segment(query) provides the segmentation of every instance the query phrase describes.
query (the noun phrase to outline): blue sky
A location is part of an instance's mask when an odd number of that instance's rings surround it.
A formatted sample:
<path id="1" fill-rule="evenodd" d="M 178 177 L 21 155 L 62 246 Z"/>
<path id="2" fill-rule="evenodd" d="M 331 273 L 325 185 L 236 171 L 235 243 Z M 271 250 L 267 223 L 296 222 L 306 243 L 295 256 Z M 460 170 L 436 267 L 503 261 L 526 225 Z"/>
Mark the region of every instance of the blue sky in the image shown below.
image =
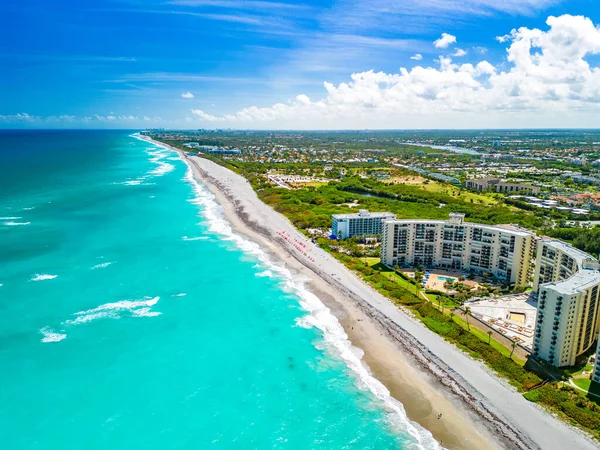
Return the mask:
<path id="1" fill-rule="evenodd" d="M 0 5 L 3 23 L 0 33 L 0 127 L 126 127 L 161 126 L 169 128 L 230 127 L 243 128 L 422 128 L 520 126 L 525 110 L 531 119 L 527 126 L 561 126 L 565 110 L 573 113 L 573 123 L 587 125 L 598 112 L 596 108 L 598 54 L 600 46 L 592 27 L 600 23 L 600 9 L 594 0 L 356 0 L 291 2 L 227 0 L 88 0 L 84 2 L 69 0 L 10 0 Z M 576 86 L 556 86 L 551 78 L 517 70 L 527 65 L 506 52 L 512 42 L 521 41 L 524 35 L 496 39 L 520 28 L 550 33 L 537 52 L 559 55 L 565 53 L 553 47 L 563 34 L 579 33 L 582 21 L 566 20 L 551 27 L 547 18 L 567 15 L 587 17 L 593 24 L 584 35 L 565 38 L 561 48 L 569 50 L 570 41 L 581 39 L 582 56 L 574 63 L 565 55 L 564 66 L 585 61 L 591 75 Z M 431 69 L 432 80 L 398 79 L 401 67 Z M 462 75 L 483 61 L 493 65 L 495 74 L 507 73 L 503 80 L 480 78 L 495 75 L 483 69 L 471 74 L 478 87 Z M 371 71 L 388 75 L 374 80 L 370 77 L 357 87 L 350 74 Z M 507 95 L 517 98 L 500 111 L 497 105 L 504 104 L 499 88 L 512 83 Z M 533 119 L 536 109 L 546 112 L 550 101 L 557 113 Z M 456 37 L 454 42 L 433 45 L 444 33 Z M 411 110 L 402 108 L 401 103 L 414 105 L 420 120 L 411 118 Z M 538 65 L 550 74 L 557 68 L 542 62 Z M 480 123 L 481 112 L 489 113 L 490 123 Z M 588 92 L 574 103 L 573 92 Z M 404 97 L 406 90 L 418 92 L 418 97 Z M 329 121 L 310 119 L 321 114 Z M 325 89 L 324 82 L 332 83 L 333 90 Z M 515 79 L 520 71 L 524 80 Z"/>

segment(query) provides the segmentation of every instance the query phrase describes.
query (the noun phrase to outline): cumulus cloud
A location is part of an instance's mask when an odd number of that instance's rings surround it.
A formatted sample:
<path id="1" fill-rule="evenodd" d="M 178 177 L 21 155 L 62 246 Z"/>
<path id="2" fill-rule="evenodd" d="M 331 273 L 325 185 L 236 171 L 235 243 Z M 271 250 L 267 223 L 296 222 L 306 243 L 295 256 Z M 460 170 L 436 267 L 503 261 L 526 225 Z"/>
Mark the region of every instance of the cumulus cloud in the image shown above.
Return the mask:
<path id="1" fill-rule="evenodd" d="M 5 122 L 25 122 L 34 121 L 38 119 L 36 116 L 33 116 L 25 112 L 21 113 L 20 113 L 5 115 L 0 115 L 0 121 Z"/>
<path id="2" fill-rule="evenodd" d="M 222 117 L 217 117 L 198 110 L 192 111 L 196 116 L 207 121 L 222 121 L 249 126 L 267 123 L 298 127 L 328 127 L 348 125 L 362 127 L 409 127 L 419 123 L 429 127 L 460 126 L 498 126 L 506 124 L 502 118 L 510 117 L 514 122 L 513 126 L 525 126 L 525 122 L 515 117 L 525 117 L 530 125 L 554 113 L 561 126 L 564 118 L 587 113 L 591 119 L 600 112 L 600 66 L 591 66 L 586 58 L 600 53 L 600 30 L 588 17 L 565 15 L 547 18 L 548 30 L 521 28 L 511 31 L 507 51 L 507 64 L 494 65 L 485 59 L 474 64 L 457 64 L 449 57 L 440 56 L 437 67 L 401 68 L 397 74 L 371 71 L 352 74 L 349 81 L 334 85 L 325 81 L 326 96 L 316 101 L 303 94 L 292 100 L 267 107 L 252 106 Z M 473 118 L 474 122 L 465 121 L 465 117 Z M 446 122 L 436 122 L 440 117 Z M 565 116 L 566 111 L 574 114 Z"/>
<path id="3" fill-rule="evenodd" d="M 414 60 L 419 61 L 423 59 L 422 55 L 417 53 L 417 54 L 414 55 L 409 58 L 412 60 Z"/>
<path id="4" fill-rule="evenodd" d="M 186 92 L 181 94 L 181 97 L 185 99 L 190 99 L 194 98 L 194 94 L 190 92 Z"/>
<path id="5" fill-rule="evenodd" d="M 455 52 L 454 52 L 452 56 L 455 57 L 462 57 L 467 55 L 467 53 L 465 50 L 458 48 L 457 48 Z"/>
<path id="6" fill-rule="evenodd" d="M 443 48 L 443 49 L 447 48 L 452 44 L 456 44 L 457 40 L 455 36 L 447 33 L 442 33 L 441 37 L 439 39 L 435 40 L 433 44 L 435 48 Z"/>
<path id="7" fill-rule="evenodd" d="M 197 109 L 192 109 L 192 114 L 193 114 L 203 120 L 212 122 L 215 121 L 222 120 L 222 119 L 212 115 L 208 114 L 201 110 Z"/>

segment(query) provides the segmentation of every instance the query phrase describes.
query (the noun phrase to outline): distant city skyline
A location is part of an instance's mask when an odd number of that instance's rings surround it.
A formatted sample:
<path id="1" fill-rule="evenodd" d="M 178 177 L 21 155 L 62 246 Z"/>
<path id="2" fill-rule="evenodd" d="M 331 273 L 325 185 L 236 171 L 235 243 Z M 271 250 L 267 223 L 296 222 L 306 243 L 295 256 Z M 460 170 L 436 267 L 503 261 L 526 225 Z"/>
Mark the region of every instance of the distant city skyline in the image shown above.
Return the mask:
<path id="1" fill-rule="evenodd" d="M 83 3 L 70 0 L 48 2 L 33 0 L 24 4 L 0 4 L 6 27 L 1 30 L 0 59 L 4 68 L 0 75 L 0 128 L 127 128 L 163 127 L 169 129 L 220 128 L 259 129 L 424 129 L 597 128 L 600 109 L 600 18 L 592 0 L 460 0 L 352 0 L 299 2 L 236 0 L 93 0 Z"/>

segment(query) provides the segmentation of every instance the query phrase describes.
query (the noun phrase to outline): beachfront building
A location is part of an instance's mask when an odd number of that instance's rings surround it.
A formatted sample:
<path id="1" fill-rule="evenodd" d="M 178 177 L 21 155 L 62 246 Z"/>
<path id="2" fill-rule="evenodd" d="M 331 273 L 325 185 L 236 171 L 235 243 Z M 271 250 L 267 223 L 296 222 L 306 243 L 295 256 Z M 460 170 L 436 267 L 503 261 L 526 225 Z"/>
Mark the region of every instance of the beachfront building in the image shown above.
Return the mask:
<path id="1" fill-rule="evenodd" d="M 596 351 L 594 369 L 591 377 L 592 381 L 597 382 L 595 383 L 600 383 L 600 340 L 599 338 Z"/>
<path id="2" fill-rule="evenodd" d="M 512 225 L 496 226 L 466 222 L 463 214 L 451 213 L 449 220 L 385 220 L 383 224 L 381 254 L 381 262 L 388 267 L 415 267 L 419 266 L 477 273 L 487 273 L 499 279 L 521 286 L 526 286 L 529 281 L 530 271 L 534 248 L 535 233 Z"/>
<path id="3" fill-rule="evenodd" d="M 538 251 L 534 281 L 534 289 L 538 291 L 538 312 L 534 338 L 533 355 L 546 361 L 553 366 L 562 367 L 574 365 L 577 357 L 589 350 L 597 339 L 600 329 L 600 265 L 595 258 L 563 242 L 552 239 L 542 239 L 538 244 Z"/>
<path id="4" fill-rule="evenodd" d="M 385 220 L 397 219 L 394 214 L 387 212 L 378 212 L 372 213 L 367 210 L 361 210 L 357 213 L 349 214 L 338 214 L 332 215 L 332 235 L 340 239 L 350 238 L 354 236 L 363 236 L 380 235 L 382 231 L 382 222 Z"/>
<path id="5" fill-rule="evenodd" d="M 539 187 L 526 184 L 505 182 L 498 178 L 479 178 L 477 179 L 471 179 L 466 181 L 465 186 L 468 188 L 480 191 L 492 190 L 496 192 L 505 193 L 526 192 L 536 194 L 540 192 L 540 188 Z"/>
<path id="6" fill-rule="evenodd" d="M 590 255 L 566 243 L 559 240 L 547 238 L 543 238 L 538 241 L 533 288 L 534 291 L 538 291 L 540 285 L 546 283 L 563 281 L 570 278 L 581 270 L 586 263 L 592 263 L 597 260 Z"/>

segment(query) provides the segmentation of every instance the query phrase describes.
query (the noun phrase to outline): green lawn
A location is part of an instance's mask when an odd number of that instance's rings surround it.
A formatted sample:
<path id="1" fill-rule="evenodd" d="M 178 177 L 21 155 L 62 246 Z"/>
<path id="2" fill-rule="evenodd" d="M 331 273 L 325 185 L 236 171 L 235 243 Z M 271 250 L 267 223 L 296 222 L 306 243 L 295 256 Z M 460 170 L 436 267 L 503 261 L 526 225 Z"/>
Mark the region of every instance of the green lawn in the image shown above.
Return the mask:
<path id="1" fill-rule="evenodd" d="M 591 380 L 588 378 L 574 378 L 573 380 L 574 384 L 580 388 L 585 390 L 586 392 L 589 391 L 591 384 Z"/>
<path id="2" fill-rule="evenodd" d="M 423 190 L 430 192 L 445 193 L 455 198 L 459 198 L 467 202 L 478 204 L 491 205 L 498 204 L 498 200 L 486 194 L 479 194 L 463 189 L 445 184 L 430 182 L 430 183 L 419 185 Z"/>
<path id="3" fill-rule="evenodd" d="M 510 358 L 511 349 L 508 349 L 496 340 L 491 339 L 490 343 L 492 347 L 505 356 Z M 488 343 L 489 338 L 488 334 L 484 332 L 473 326 L 470 326 L 470 333 L 474 335 L 484 342 Z M 463 316 L 454 315 L 453 321 L 458 324 L 465 329 L 468 329 L 466 321 Z M 526 362 L 517 358 L 513 354 L 513 361 L 521 366 L 524 366 Z M 469 319 L 470 322 L 475 319 Z"/>

